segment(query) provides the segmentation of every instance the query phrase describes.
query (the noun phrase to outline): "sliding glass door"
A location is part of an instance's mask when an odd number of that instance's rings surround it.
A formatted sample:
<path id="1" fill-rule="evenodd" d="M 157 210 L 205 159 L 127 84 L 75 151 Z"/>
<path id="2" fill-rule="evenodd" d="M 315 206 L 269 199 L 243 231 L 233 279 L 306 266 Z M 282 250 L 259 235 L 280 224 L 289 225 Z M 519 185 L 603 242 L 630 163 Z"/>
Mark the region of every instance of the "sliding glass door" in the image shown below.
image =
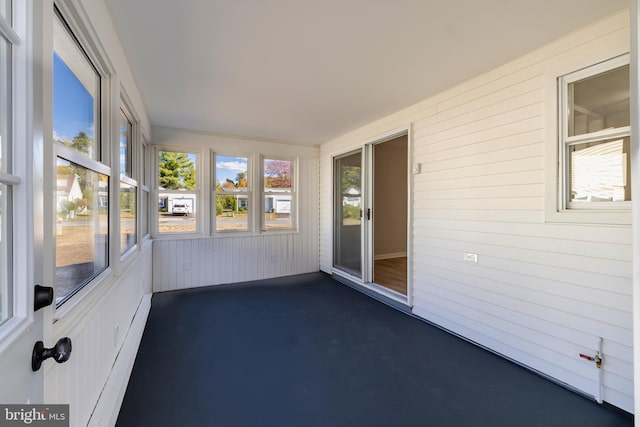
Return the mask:
<path id="1" fill-rule="evenodd" d="M 359 150 L 334 158 L 334 261 L 334 267 L 356 277 L 362 277 L 362 211 L 363 207 L 362 188 L 362 150 Z"/>

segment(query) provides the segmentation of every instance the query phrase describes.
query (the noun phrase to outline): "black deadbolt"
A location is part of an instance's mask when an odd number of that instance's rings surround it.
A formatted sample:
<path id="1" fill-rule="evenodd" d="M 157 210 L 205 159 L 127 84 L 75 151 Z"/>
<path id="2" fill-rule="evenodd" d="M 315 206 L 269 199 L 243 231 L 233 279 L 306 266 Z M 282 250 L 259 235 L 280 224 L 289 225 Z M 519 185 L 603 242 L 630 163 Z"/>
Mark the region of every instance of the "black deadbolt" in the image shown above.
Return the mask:
<path id="1" fill-rule="evenodd" d="M 34 312 L 53 303 L 54 291 L 52 287 L 48 287 L 37 285 L 35 285 L 34 300 Z"/>
<path id="2" fill-rule="evenodd" d="M 72 349 L 72 343 L 70 338 L 65 337 L 58 340 L 54 347 L 47 349 L 44 346 L 42 341 L 36 341 L 32 354 L 32 370 L 37 371 L 39 370 L 43 361 L 48 358 L 53 357 L 57 363 L 65 363 L 70 357 Z"/>

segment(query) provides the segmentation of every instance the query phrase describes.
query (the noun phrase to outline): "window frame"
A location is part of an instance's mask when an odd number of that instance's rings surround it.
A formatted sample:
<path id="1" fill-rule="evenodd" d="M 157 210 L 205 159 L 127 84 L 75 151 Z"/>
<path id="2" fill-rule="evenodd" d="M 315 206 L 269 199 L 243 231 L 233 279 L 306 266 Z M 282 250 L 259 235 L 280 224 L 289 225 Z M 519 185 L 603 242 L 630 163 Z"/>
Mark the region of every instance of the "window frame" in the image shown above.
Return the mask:
<path id="1" fill-rule="evenodd" d="M 53 7 L 52 20 L 59 19 L 81 52 L 86 58 L 95 71 L 99 81 L 99 87 L 97 93 L 100 98 L 96 105 L 98 110 L 96 114 L 95 137 L 99 139 L 97 147 L 97 158 L 95 159 L 76 151 L 53 139 L 53 132 L 45 139 L 51 147 L 51 165 L 52 183 L 56 182 L 56 166 L 58 158 L 75 163 L 82 167 L 107 176 L 109 189 L 108 199 L 109 203 L 108 209 L 107 255 L 107 263 L 105 268 L 78 286 L 59 304 L 55 304 L 55 318 L 62 318 L 68 313 L 112 271 L 114 263 L 114 217 L 115 213 L 114 200 L 114 177 L 111 165 L 113 160 L 111 137 L 112 118 L 109 107 L 112 101 L 110 89 L 111 83 L 107 65 L 94 51 L 95 47 L 87 38 L 83 31 L 75 25 L 75 21 L 69 17 L 70 13 L 63 5 L 56 3 Z M 55 229 L 57 210 L 53 196 L 49 212 L 45 212 L 45 221 L 51 221 L 48 228 Z M 45 271 L 45 282 L 51 281 L 56 288 L 55 277 L 56 264 L 54 256 L 53 263 L 53 276 L 48 279 Z M 57 251 L 56 240 L 54 236 L 52 243 L 53 250 Z M 55 192 L 55 185 L 48 190 Z M 50 110 L 53 114 L 53 103 Z"/>
<path id="2" fill-rule="evenodd" d="M 255 181 L 254 174 L 254 166 L 253 155 L 246 153 L 236 153 L 232 151 L 221 151 L 211 150 L 211 180 L 210 185 L 212 197 L 211 198 L 211 226 L 212 234 L 222 234 L 227 235 L 236 233 L 239 234 L 253 234 L 255 229 L 254 225 L 255 221 L 255 216 L 254 185 Z M 217 230 L 216 209 L 218 195 L 232 195 L 237 193 L 246 194 L 248 199 L 249 207 L 247 211 L 248 216 L 247 221 L 247 230 Z M 234 157 L 241 157 L 247 159 L 247 185 L 246 190 L 230 191 L 223 190 L 219 192 L 216 188 L 217 172 L 216 160 L 217 156 Z"/>
<path id="3" fill-rule="evenodd" d="M 26 34 L 28 23 L 26 2 L 11 2 L 9 9 L 10 16 L 0 16 L 0 36 L 7 44 L 7 58 L 6 105 L 7 138 L 5 151 L 7 166 L 4 172 L 0 172 L 0 183 L 7 188 L 6 211 L 9 218 L 5 228 L 10 234 L 6 246 L 7 251 L 5 261 L 7 268 L 6 272 L 7 288 L 7 307 L 10 307 L 10 314 L 0 325 L 0 351 L 3 351 L 33 323 L 34 316 L 32 308 L 29 304 L 31 291 L 29 284 L 34 281 L 33 260 L 28 241 L 33 235 L 33 228 L 26 218 L 33 218 L 30 213 L 33 203 L 29 185 L 32 181 L 27 164 L 27 144 L 15 144 L 14 141 L 31 141 L 32 129 L 35 124 L 33 119 L 28 115 L 30 104 L 28 96 L 28 71 L 32 66 L 27 57 L 27 50 L 21 34 Z M 13 239 L 14 235 L 26 236 L 26 239 Z M 14 221 L 15 218 L 23 218 L 23 221 Z"/>
<path id="4" fill-rule="evenodd" d="M 152 145 L 153 159 L 153 177 L 152 200 L 150 200 L 149 212 L 153 219 L 152 223 L 152 234 L 153 238 L 168 238 L 172 239 L 182 237 L 190 237 L 202 235 L 203 216 L 207 215 L 202 194 L 202 182 L 203 156 L 200 149 L 191 147 L 166 146 L 160 145 Z M 179 194 L 181 190 L 170 190 L 160 189 L 160 181 L 159 158 L 160 152 L 171 152 L 186 153 L 195 155 L 196 183 L 194 190 L 184 190 L 190 193 L 194 193 L 196 198 L 196 204 L 195 231 L 161 232 L 159 228 L 158 203 L 161 193 L 174 193 Z"/>
<path id="5" fill-rule="evenodd" d="M 140 201 L 139 178 L 139 168 L 137 165 L 137 148 L 140 143 L 138 138 L 139 120 L 133 112 L 124 89 L 121 89 L 121 93 L 118 124 L 118 144 L 117 142 L 118 152 L 117 163 L 119 169 L 122 165 L 120 157 L 121 143 L 120 139 L 121 135 L 120 131 L 122 123 L 122 118 L 126 120 L 130 126 L 129 139 L 126 149 L 125 169 L 130 168 L 128 171 L 119 170 L 118 195 L 118 233 L 120 237 L 120 260 L 124 260 L 134 252 L 139 245 L 140 240 L 139 223 Z M 122 184 L 129 186 L 134 188 L 135 206 L 134 230 L 135 234 L 134 244 L 122 251 L 122 239 L 123 237 L 120 204 L 120 197 L 122 193 Z"/>
<path id="6" fill-rule="evenodd" d="M 150 170 L 153 169 L 150 162 L 149 153 L 152 151 L 149 143 L 149 139 L 145 136 L 144 132 L 140 132 L 140 142 L 137 150 L 139 154 L 137 165 L 139 165 L 139 177 L 138 198 L 137 202 L 138 206 L 138 223 L 139 231 L 138 241 L 141 242 L 149 239 L 151 234 L 150 225 L 150 211 L 149 207 L 152 201 L 150 194 L 149 179 Z M 143 207 L 143 200 L 147 204 Z"/>
<path id="7" fill-rule="evenodd" d="M 631 201 L 599 202 L 573 201 L 569 200 L 571 168 L 569 164 L 570 158 L 569 151 L 570 147 L 581 144 L 593 142 L 604 142 L 611 139 L 630 137 L 630 126 L 602 130 L 573 136 L 569 136 L 569 85 L 576 82 L 605 73 L 630 64 L 629 54 L 624 54 L 557 77 L 558 97 L 558 146 L 557 207 L 558 212 L 606 212 L 631 210 Z"/>
<path id="8" fill-rule="evenodd" d="M 260 225 L 260 229 L 262 234 L 277 233 L 289 233 L 298 231 L 298 205 L 297 196 L 298 174 L 298 166 L 299 164 L 298 157 L 275 155 L 261 154 L 259 167 L 260 173 L 259 177 L 260 187 L 260 192 L 259 201 L 256 208 L 259 209 Z M 291 198 L 291 227 L 281 228 L 266 228 L 264 205 L 266 196 L 270 194 L 289 194 Z M 291 175 L 291 186 L 290 190 L 286 192 L 268 191 L 265 187 L 265 160 L 279 160 L 290 161 L 292 170 Z"/>

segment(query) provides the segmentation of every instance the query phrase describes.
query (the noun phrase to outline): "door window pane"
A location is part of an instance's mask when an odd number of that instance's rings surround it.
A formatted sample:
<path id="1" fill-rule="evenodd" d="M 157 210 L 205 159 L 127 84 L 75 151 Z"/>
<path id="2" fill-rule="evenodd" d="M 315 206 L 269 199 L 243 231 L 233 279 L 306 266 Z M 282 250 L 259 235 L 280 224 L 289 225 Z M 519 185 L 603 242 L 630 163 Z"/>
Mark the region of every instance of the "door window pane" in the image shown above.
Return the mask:
<path id="1" fill-rule="evenodd" d="M 85 54 L 60 18 L 56 17 L 54 21 L 53 93 L 53 139 L 95 160 L 99 160 L 99 145 L 96 137 L 99 133 L 98 125 L 100 81 L 100 77 Z"/>
<path id="2" fill-rule="evenodd" d="M 10 198 L 8 193 L 9 187 L 5 185 L 0 185 L 0 325 L 12 316 L 13 312 L 13 301 L 11 281 L 12 272 L 11 251 L 11 241 L 10 228 L 8 223 L 10 216 L 9 202 Z"/>
<path id="3" fill-rule="evenodd" d="M 334 159 L 334 266 L 357 277 L 362 277 L 361 258 L 361 245 L 362 229 L 361 225 L 362 197 L 362 178 L 361 151 Z"/>
<path id="4" fill-rule="evenodd" d="M 12 4 L 11 0 L 0 0 L 0 14 L 11 26 L 12 22 Z"/>
<path id="5" fill-rule="evenodd" d="M 10 56 L 11 58 L 11 45 L 5 40 L 0 37 L 0 112 L 2 112 L 0 115 L 0 172 L 7 173 L 12 173 L 8 168 L 8 161 L 10 153 L 8 149 L 9 145 L 9 122 L 11 119 L 10 109 L 11 65 Z"/>
<path id="6" fill-rule="evenodd" d="M 120 184 L 120 216 L 121 250 L 121 255 L 136 245 L 136 230 L 136 187 L 122 182 Z"/>
<path id="7" fill-rule="evenodd" d="M 108 177 L 58 157 L 57 161 L 55 197 L 57 214 L 56 229 L 56 302 L 59 306 L 108 266 L 108 204 L 109 190 Z"/>

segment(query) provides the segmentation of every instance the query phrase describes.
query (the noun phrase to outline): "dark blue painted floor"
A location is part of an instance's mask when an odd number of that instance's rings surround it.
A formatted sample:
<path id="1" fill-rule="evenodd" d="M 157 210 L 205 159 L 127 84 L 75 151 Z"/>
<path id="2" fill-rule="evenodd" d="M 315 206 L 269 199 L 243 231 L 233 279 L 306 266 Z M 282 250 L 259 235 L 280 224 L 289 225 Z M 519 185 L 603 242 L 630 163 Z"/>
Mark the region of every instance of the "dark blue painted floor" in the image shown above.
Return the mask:
<path id="1" fill-rule="evenodd" d="M 320 273 L 250 283 L 154 294 L 151 311 L 118 421 L 118 426 L 227 426 L 231 427 L 256 426 L 516 426 L 602 427 L 634 425 L 630 415 L 595 403 L 495 355 L 374 300 Z"/>

